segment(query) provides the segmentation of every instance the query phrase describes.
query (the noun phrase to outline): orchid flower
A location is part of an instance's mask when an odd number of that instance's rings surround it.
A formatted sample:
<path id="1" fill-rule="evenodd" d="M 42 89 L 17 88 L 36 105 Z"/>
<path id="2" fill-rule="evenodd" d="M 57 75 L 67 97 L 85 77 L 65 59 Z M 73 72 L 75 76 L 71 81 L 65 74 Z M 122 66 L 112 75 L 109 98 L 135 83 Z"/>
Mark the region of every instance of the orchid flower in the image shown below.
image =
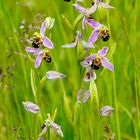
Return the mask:
<path id="1" fill-rule="evenodd" d="M 79 90 L 77 96 L 77 102 L 80 103 L 84 103 L 89 99 L 90 95 L 90 91 L 85 89 L 84 87 L 83 89 Z"/>
<path id="2" fill-rule="evenodd" d="M 89 56 L 83 61 L 82 60 L 81 65 L 87 69 L 88 71 L 86 74 L 84 81 L 91 81 L 91 79 L 96 79 L 96 75 L 94 71 L 93 73 L 93 70 L 97 70 L 102 66 L 110 70 L 110 71 L 114 71 L 114 67 L 112 63 L 108 62 L 110 61 L 104 56 L 106 56 L 108 51 L 108 47 L 104 47 L 95 54 L 93 54 Z"/>
<path id="3" fill-rule="evenodd" d="M 42 61 L 42 59 L 49 63 L 51 62 L 51 57 L 49 55 L 47 50 L 42 50 L 38 48 L 36 48 L 26 47 L 25 49 L 26 51 L 35 55 L 37 55 L 35 62 L 35 66 L 37 69 L 40 65 Z"/>
<path id="4" fill-rule="evenodd" d="M 92 28 L 93 26 L 94 29 L 91 34 L 89 38 L 88 43 L 91 44 L 95 43 L 98 39 L 99 38 L 100 38 L 104 41 L 110 40 L 109 39 L 110 35 L 109 37 L 109 32 L 108 28 L 104 25 L 99 23 L 100 22 L 95 22 L 94 19 L 88 19 L 88 21 Z"/>
<path id="5" fill-rule="evenodd" d="M 53 27 L 54 23 L 54 19 L 52 19 L 49 17 L 45 19 L 46 20 L 42 22 L 40 30 L 40 33 L 35 33 L 36 38 L 35 36 L 34 39 L 34 40 L 32 44 L 34 48 L 38 48 L 40 44 L 50 49 L 53 49 L 53 44 L 51 40 L 47 37 L 45 35 L 46 28 L 51 29 Z"/>
<path id="6" fill-rule="evenodd" d="M 96 11 L 97 7 L 101 7 L 109 9 L 113 8 L 115 7 L 113 7 L 108 4 L 103 2 L 105 0 L 95 0 L 94 4 L 93 5 L 95 8 Z"/>
<path id="7" fill-rule="evenodd" d="M 104 8 L 109 8 L 107 9 L 112 8 L 113 8 L 113 7 L 101 1 L 104 1 L 102 0 L 95 0 L 95 1 L 92 7 L 91 8 L 87 8 L 87 9 L 76 3 L 77 4 L 73 4 L 73 5 L 76 9 L 77 10 L 83 15 L 82 24 L 82 28 L 85 29 L 86 27 L 86 23 L 90 24 L 88 19 L 93 19 L 91 16 L 91 14 L 95 12 L 98 6 L 99 8 L 100 6 Z"/>
<path id="8" fill-rule="evenodd" d="M 29 101 L 25 101 L 27 102 L 22 102 L 22 103 L 27 111 L 34 113 L 38 113 L 39 111 L 39 106 Z"/>
<path id="9" fill-rule="evenodd" d="M 83 79 L 84 82 L 90 82 L 91 80 L 95 80 L 96 78 L 96 73 L 92 70 L 94 69 L 88 68 L 87 67 L 85 75 Z"/>
<path id="10" fill-rule="evenodd" d="M 104 106 L 104 107 L 100 109 L 100 114 L 105 117 L 106 116 L 107 116 L 111 115 L 114 110 L 115 109 L 110 106 Z"/>
<path id="11" fill-rule="evenodd" d="M 42 136 L 46 133 L 48 129 L 52 129 L 61 137 L 63 137 L 63 133 L 61 129 L 61 126 L 60 126 L 52 121 L 49 113 L 48 115 L 48 119 L 46 119 L 42 127 L 42 130 L 40 134 L 39 133 L 39 138 L 38 139 L 42 138 Z"/>
<path id="12" fill-rule="evenodd" d="M 72 43 L 63 45 L 62 47 L 67 48 L 73 48 L 77 46 L 79 42 L 80 43 L 83 45 L 84 49 L 93 48 L 94 48 L 94 46 L 89 44 L 90 43 L 85 42 L 87 41 L 82 40 L 82 33 L 79 31 L 77 31 L 77 34 L 74 41 Z"/>
<path id="13" fill-rule="evenodd" d="M 54 79 L 52 80 L 64 78 L 67 76 L 63 74 L 55 71 L 48 71 L 46 74 L 47 79 Z"/>
<path id="14" fill-rule="evenodd" d="M 76 3 L 77 4 L 73 4 L 73 5 L 76 9 L 77 10 L 83 15 L 82 24 L 82 28 L 85 29 L 86 27 L 86 23 L 87 23 L 89 18 L 91 18 L 91 16 L 90 15 L 95 12 L 96 8 L 96 5 L 94 5 L 90 8 L 87 8 L 87 9 Z"/>

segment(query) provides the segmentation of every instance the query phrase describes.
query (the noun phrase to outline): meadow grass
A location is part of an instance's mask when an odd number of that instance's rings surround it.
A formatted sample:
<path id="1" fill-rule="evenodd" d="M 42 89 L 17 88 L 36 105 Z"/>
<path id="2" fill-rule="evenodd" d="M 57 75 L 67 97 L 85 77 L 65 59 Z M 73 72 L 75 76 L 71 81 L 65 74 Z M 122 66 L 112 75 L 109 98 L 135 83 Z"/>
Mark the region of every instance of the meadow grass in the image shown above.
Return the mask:
<path id="1" fill-rule="evenodd" d="M 104 68 L 97 73 L 97 79 L 89 85 L 83 82 L 83 70 L 78 59 L 77 52 L 79 51 L 75 48 L 71 49 L 62 48 L 61 46 L 72 41 L 75 35 L 74 32 L 77 28 L 81 27 L 81 22 L 72 30 L 70 26 L 64 18 L 65 17 L 73 24 L 74 20 L 79 14 L 72 5 L 72 1 L 68 3 L 61 0 L 34 0 L 27 1 L 19 0 L 21 1 L 0 0 L 0 83 L 0 140 L 37 140 L 38 136 L 41 131 L 41 126 L 49 113 L 55 118 L 55 122 L 60 125 L 64 133 L 64 138 L 61 138 L 52 132 L 44 134 L 44 138 L 52 140 L 62 139 L 69 140 L 104 140 L 104 126 L 107 124 L 111 130 L 115 135 L 116 140 L 140 140 L 140 62 L 139 39 L 140 35 L 139 28 L 139 19 L 140 13 L 139 11 L 140 5 L 138 0 L 110 1 L 110 4 L 116 8 L 112 10 L 101 9 L 94 14 L 96 20 L 101 22 L 109 27 L 111 34 L 110 40 L 107 42 L 103 42 L 100 40 L 96 43 L 97 47 L 93 50 L 98 50 L 105 46 L 109 46 L 109 53 L 107 56 L 114 65 L 115 69 L 113 73 Z M 55 18 L 55 23 L 52 30 L 51 39 L 54 44 L 54 48 L 51 52 L 53 62 L 49 64 L 43 62 L 39 68 L 35 70 L 34 63 L 30 60 L 30 56 L 25 52 L 23 44 L 20 43 L 19 39 L 22 34 L 20 29 L 21 21 L 26 20 L 26 26 L 32 23 L 36 14 L 41 13 Z M 84 86 L 91 89 L 91 95 L 88 101 L 82 104 L 78 104 L 76 101 L 78 90 Z M 67 77 L 63 79 L 53 81 L 42 79 L 45 73 L 50 70 L 55 70 L 65 74 Z M 30 101 L 40 105 L 40 113 L 37 115 L 26 111 L 22 104 L 22 101 Z M 108 117 L 102 117 L 99 113 L 99 109 L 106 105 L 112 106 L 116 110 Z M 84 38 L 87 40 L 91 32 L 90 27 L 87 32 L 83 30 Z M 84 0 L 84 7 L 90 7 L 91 5 L 90 0 Z"/>

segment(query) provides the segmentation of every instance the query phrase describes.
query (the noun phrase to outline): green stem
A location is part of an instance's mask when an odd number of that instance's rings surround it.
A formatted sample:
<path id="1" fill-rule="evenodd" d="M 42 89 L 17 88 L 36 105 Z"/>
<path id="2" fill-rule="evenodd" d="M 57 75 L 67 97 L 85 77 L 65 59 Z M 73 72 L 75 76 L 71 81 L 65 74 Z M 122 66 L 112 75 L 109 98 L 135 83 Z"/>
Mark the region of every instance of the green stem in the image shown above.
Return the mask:
<path id="1" fill-rule="evenodd" d="M 61 88 L 63 92 L 63 99 L 64 103 L 63 101 L 64 105 L 64 109 L 66 113 L 65 113 L 67 117 L 67 118 L 72 126 L 75 127 L 73 126 L 72 117 L 71 108 L 70 107 L 68 97 L 67 98 L 66 93 L 63 82 L 62 83 L 62 79 L 59 80 Z M 56 69 L 57 72 L 58 70 L 58 68 L 56 62 L 55 63 L 54 58 L 53 60 L 55 69 Z M 53 57 L 53 56 L 51 53 L 52 59 Z"/>
<path id="2" fill-rule="evenodd" d="M 91 106 L 90 104 L 92 112 L 92 116 L 93 118 L 91 120 L 92 124 L 91 128 L 92 126 L 91 130 L 93 131 L 92 134 L 92 139 L 99 140 L 100 138 L 100 134 L 99 136 L 100 132 L 100 125 L 99 127 L 100 123 L 100 119 L 99 108 L 99 100 L 97 88 L 96 84 L 94 80 L 93 79 L 90 83 L 90 90 L 91 102 Z"/>
<path id="3" fill-rule="evenodd" d="M 78 133 L 79 127 L 80 121 L 79 123 L 80 118 L 79 120 L 80 116 L 81 108 L 81 104 L 77 102 L 76 103 L 75 107 L 74 120 L 74 130 L 75 128 L 74 135 L 74 140 L 78 140 L 79 139 L 78 136 L 79 136 Z"/>
<path id="4" fill-rule="evenodd" d="M 117 128 L 118 138 L 116 139 L 121 140 L 120 128 L 119 119 L 118 108 L 118 104 L 116 92 L 116 88 L 115 75 L 115 71 L 113 74 L 113 90 L 114 96 L 115 106 L 116 110 L 115 108 L 116 114 L 116 120 Z"/>

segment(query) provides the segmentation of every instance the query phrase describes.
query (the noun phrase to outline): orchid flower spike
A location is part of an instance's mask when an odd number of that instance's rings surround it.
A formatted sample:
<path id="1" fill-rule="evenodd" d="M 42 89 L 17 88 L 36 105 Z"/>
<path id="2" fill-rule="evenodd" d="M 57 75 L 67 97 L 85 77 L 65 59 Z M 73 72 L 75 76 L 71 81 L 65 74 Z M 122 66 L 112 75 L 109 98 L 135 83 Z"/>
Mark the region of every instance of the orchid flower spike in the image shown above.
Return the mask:
<path id="1" fill-rule="evenodd" d="M 42 46 L 46 47 L 50 49 L 54 49 L 52 48 L 54 47 L 52 41 L 47 37 L 45 35 L 46 28 L 51 29 L 53 27 L 54 23 L 54 19 L 53 19 L 49 17 L 45 19 L 46 20 L 42 22 L 40 30 L 40 33 L 35 33 L 35 35 L 32 45 L 34 48 L 39 48 L 40 45 L 44 45 Z"/>
<path id="2" fill-rule="evenodd" d="M 79 31 L 77 31 L 77 34 L 74 41 L 72 43 L 63 45 L 62 47 L 67 48 L 73 48 L 77 46 L 79 42 L 80 43 L 83 45 L 84 49 L 93 48 L 94 48 L 94 46 L 90 44 L 83 40 L 82 39 L 82 33 Z"/>
<path id="3" fill-rule="evenodd" d="M 87 57 L 86 59 L 81 62 L 81 65 L 86 68 L 88 72 L 86 73 L 86 77 L 85 75 L 84 81 L 91 81 L 91 79 L 96 79 L 96 75 L 95 72 L 92 71 L 95 70 L 101 69 L 99 68 L 102 66 L 108 69 L 113 72 L 114 71 L 114 67 L 112 63 L 108 62 L 110 61 L 104 56 L 106 56 L 108 51 L 108 47 L 104 47 L 95 54 L 93 54 Z"/>
<path id="4" fill-rule="evenodd" d="M 35 62 L 35 66 L 37 69 L 40 65 L 42 61 L 42 59 L 49 63 L 51 62 L 51 58 L 49 54 L 49 51 L 45 49 L 46 50 L 42 50 L 38 48 L 34 48 L 26 47 L 25 49 L 26 51 L 35 55 L 37 55 Z"/>

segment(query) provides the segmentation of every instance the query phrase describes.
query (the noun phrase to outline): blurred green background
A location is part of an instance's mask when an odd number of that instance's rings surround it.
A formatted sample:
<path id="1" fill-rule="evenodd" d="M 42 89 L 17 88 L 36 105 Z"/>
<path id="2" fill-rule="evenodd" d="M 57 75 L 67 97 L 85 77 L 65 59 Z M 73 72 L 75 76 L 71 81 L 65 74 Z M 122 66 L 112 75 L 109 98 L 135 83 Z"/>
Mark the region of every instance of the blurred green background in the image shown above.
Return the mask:
<path id="1" fill-rule="evenodd" d="M 138 0 L 110 1 L 110 4 L 116 8 L 112 10 L 108 10 L 102 9 L 94 14 L 93 15 L 94 19 L 110 27 L 111 37 L 108 42 L 103 42 L 100 40 L 96 43 L 98 47 L 95 49 L 89 51 L 94 52 L 104 46 L 115 49 L 110 59 L 110 60 L 114 65 L 115 69 L 114 73 L 107 70 L 99 71 L 96 82 L 99 96 L 99 107 L 101 108 L 106 105 L 112 106 L 115 110 L 111 116 L 107 118 L 100 118 L 92 120 L 92 109 L 95 106 L 90 104 L 90 99 L 85 103 L 80 105 L 80 118 L 79 116 L 76 126 L 73 122 L 75 113 L 77 92 L 84 84 L 82 80 L 83 75 L 79 60 L 77 60 L 76 48 L 70 49 L 61 48 L 62 44 L 70 43 L 74 38 L 75 34 L 66 23 L 62 16 L 63 14 L 72 24 L 79 13 L 72 5 L 75 2 L 65 2 L 62 0 L 38 0 L 20 1 L 0 0 L 0 104 L 0 140 L 36 140 L 41 130 L 41 124 L 47 117 L 48 113 L 53 114 L 57 107 L 57 112 L 55 122 L 61 126 L 64 133 L 64 139 L 67 140 L 97 140 L 92 131 L 96 132 L 96 124 L 99 125 L 100 140 L 104 139 L 104 125 L 108 124 L 111 130 L 115 135 L 116 140 L 140 140 L 140 89 L 140 60 L 139 41 L 140 37 L 139 22 L 140 13 L 139 11 L 140 5 Z M 22 22 L 25 20 L 25 27 L 32 23 L 35 17 L 39 13 L 55 18 L 55 24 L 51 32 L 51 39 L 54 44 L 54 48 L 51 52 L 53 60 L 51 64 L 43 62 L 38 69 L 34 69 L 34 63 L 29 59 L 29 55 L 24 51 L 25 45 L 19 41 L 22 36 L 22 33 L 20 27 Z M 41 91 L 37 91 L 36 100 L 31 87 L 31 68 L 34 72 L 36 85 L 38 85 L 39 81 L 45 74 L 49 70 L 56 70 L 67 75 L 66 79 L 52 81 L 50 80 L 46 81 L 45 86 Z M 41 110 L 42 120 L 40 120 L 39 116 L 26 111 L 21 103 L 26 100 L 39 104 Z M 83 31 L 84 39 L 87 40 L 91 32 L 89 27 L 87 31 Z M 86 7 L 91 7 L 91 0 L 84 0 L 82 5 Z M 50 139 L 62 139 L 53 133 L 52 134 Z M 77 27 L 79 29 L 82 27 L 80 22 Z M 86 84 L 84 85 L 87 87 L 90 85 Z M 46 134 L 43 139 L 47 138 Z"/>

